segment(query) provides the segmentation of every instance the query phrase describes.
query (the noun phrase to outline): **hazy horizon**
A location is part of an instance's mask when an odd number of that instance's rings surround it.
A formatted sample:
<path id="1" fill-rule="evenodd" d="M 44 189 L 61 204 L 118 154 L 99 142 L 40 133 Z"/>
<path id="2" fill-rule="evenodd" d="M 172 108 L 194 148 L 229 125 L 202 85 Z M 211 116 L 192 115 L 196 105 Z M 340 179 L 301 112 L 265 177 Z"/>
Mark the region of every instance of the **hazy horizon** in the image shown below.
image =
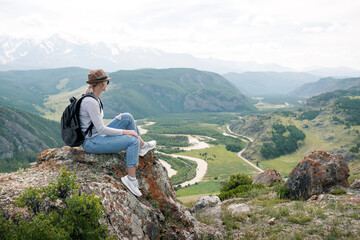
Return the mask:
<path id="1" fill-rule="evenodd" d="M 281 0 L 268 2 L 264 0 L 252 1 L 186 1 L 176 2 L 160 0 L 153 1 L 137 0 L 129 2 L 117 1 L 63 1 L 50 4 L 43 0 L 14 0 L 1 0 L 2 4 L 0 19 L 1 35 L 41 39 L 57 34 L 76 43 L 86 41 L 94 43 L 100 41 L 117 44 L 123 47 L 134 47 L 158 49 L 165 52 L 187 54 L 200 58 L 212 58 L 225 61 L 244 62 L 252 62 L 260 64 L 275 64 L 300 71 L 318 67 L 347 67 L 360 70 L 360 34 L 358 30 L 360 19 L 358 13 L 360 2 L 353 0 L 342 2 L 333 0 L 327 1 L 289 1 Z"/>

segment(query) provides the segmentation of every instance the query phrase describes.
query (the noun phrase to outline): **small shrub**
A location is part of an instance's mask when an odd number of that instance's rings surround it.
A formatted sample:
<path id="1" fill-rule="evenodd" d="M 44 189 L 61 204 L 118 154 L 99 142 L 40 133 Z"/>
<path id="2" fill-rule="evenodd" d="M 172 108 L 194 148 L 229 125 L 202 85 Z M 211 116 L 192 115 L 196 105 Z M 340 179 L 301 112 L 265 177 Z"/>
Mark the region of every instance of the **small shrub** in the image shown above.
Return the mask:
<path id="1" fill-rule="evenodd" d="M 264 186 L 259 184 L 255 184 L 253 185 L 240 185 L 235 188 L 228 191 L 221 192 L 221 193 L 217 196 L 222 200 L 239 197 L 246 198 L 252 195 L 252 190 L 255 189 L 259 189 L 264 187 Z"/>
<path id="2" fill-rule="evenodd" d="M 274 192 L 276 192 L 279 199 L 291 199 L 291 194 L 290 189 L 286 186 L 284 186 L 286 185 L 282 183 L 278 185 L 277 185 L 274 190 L 276 191 Z"/>
<path id="3" fill-rule="evenodd" d="M 19 207 L 26 207 L 33 213 L 27 217 L 17 216 L 17 220 L 13 222 L 3 216 L 0 216 L 0 239 L 60 239 L 114 239 L 114 237 L 108 235 L 108 231 L 106 226 L 99 223 L 99 219 L 103 216 L 104 209 L 101 203 L 102 199 L 93 195 L 79 194 L 79 186 L 76 182 L 76 177 L 75 173 L 68 172 L 65 168 L 62 168 L 58 177 L 56 183 L 52 182 L 47 186 L 38 189 L 30 187 L 25 190 L 23 194 L 18 197 L 14 203 Z M 54 204 L 55 200 L 57 204 Z"/>
<path id="4" fill-rule="evenodd" d="M 235 174 L 237 175 L 232 175 L 230 176 L 230 180 L 225 182 L 225 185 L 221 187 L 220 191 L 223 192 L 228 191 L 234 189 L 240 185 L 251 185 L 253 180 L 251 177 L 245 174 Z"/>
<path id="5" fill-rule="evenodd" d="M 335 189 L 331 191 L 330 194 L 335 195 L 342 195 L 347 194 L 346 190 L 342 189 Z"/>

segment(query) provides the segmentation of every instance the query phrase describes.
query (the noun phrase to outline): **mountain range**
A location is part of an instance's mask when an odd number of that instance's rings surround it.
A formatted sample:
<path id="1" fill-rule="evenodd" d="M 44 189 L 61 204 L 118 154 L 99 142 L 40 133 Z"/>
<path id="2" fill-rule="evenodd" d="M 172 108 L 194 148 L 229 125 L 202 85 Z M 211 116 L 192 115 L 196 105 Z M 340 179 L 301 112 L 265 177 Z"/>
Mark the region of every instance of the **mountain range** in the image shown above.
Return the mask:
<path id="1" fill-rule="evenodd" d="M 310 97 L 321 94 L 327 92 L 331 92 L 337 90 L 345 90 L 350 89 L 356 87 L 360 87 L 360 78 L 350 78 L 340 79 L 334 78 L 328 77 L 330 78 L 321 78 L 319 81 L 307 83 L 297 88 L 288 94 L 290 95 L 300 97 Z"/>
<path id="2" fill-rule="evenodd" d="M 251 96 L 255 96 L 267 94 L 286 94 L 298 87 L 306 83 L 316 81 L 320 78 L 309 73 L 299 72 L 245 72 L 243 73 L 229 73 L 222 75 L 242 91 L 246 95 Z"/>
<path id="3" fill-rule="evenodd" d="M 72 67 L 73 66 L 87 68 L 102 68 L 108 71 L 115 71 L 121 69 L 125 69 L 130 70 L 144 68 L 192 68 L 221 73 L 225 73 L 231 71 L 243 71 L 250 70 L 257 71 L 261 70 L 290 71 L 291 69 L 275 64 L 260 64 L 249 62 L 241 62 L 227 61 L 211 58 L 198 58 L 188 54 L 178 53 L 169 53 L 158 49 L 135 47 L 123 47 L 116 43 L 108 43 L 102 42 L 94 43 L 82 42 L 80 43 L 67 40 L 58 35 L 54 35 L 48 38 L 38 41 L 26 38 L 15 38 L 7 36 L 0 36 L 0 70 L 22 70 L 52 68 Z"/>
<path id="4" fill-rule="evenodd" d="M 222 60 L 214 58 L 201 58 L 183 53 L 171 53 L 152 48 L 132 47 L 124 47 L 118 43 L 96 42 L 98 43 L 80 42 L 76 42 L 65 38 L 59 35 L 53 35 L 47 38 L 40 40 L 35 40 L 28 38 L 18 38 L 2 35 L 0 38 L 0 70 L 24 70 L 54 68 L 73 67 L 73 66 L 85 68 L 102 68 L 108 71 L 116 71 L 120 69 L 131 70 L 145 68 L 192 68 L 224 74 L 230 72 L 264 71 L 287 72 L 297 72 L 296 70 L 273 63 L 262 64 L 251 62 L 242 62 Z M 322 68 L 318 67 L 309 69 L 302 71 L 324 77 L 332 76 L 335 77 L 355 77 L 360 76 L 360 71 L 344 67 L 336 68 Z"/>
<path id="5" fill-rule="evenodd" d="M 107 91 L 101 97 L 104 103 L 105 118 L 111 118 L 121 112 L 130 112 L 137 118 L 170 113 L 179 113 L 199 111 L 250 111 L 255 109 L 236 87 L 219 74 L 191 69 L 144 69 L 140 70 L 124 70 L 108 73 L 112 79 Z M 0 72 L 0 82 L 2 83 L 0 103 L 5 105 L 14 107 L 40 114 L 54 120 L 59 120 L 61 112 L 69 102 L 68 99 L 72 96 L 80 97 L 85 89 L 88 69 L 78 68 L 61 68 L 57 69 L 31 70 L 25 71 L 10 71 Z"/>

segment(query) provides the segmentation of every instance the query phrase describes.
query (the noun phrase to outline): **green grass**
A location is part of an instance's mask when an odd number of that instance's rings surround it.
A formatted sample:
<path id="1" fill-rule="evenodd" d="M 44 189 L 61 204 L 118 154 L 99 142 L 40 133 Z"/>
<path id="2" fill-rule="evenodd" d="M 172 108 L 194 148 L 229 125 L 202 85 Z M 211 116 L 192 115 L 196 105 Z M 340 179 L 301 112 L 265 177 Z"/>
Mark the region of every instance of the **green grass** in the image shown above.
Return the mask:
<path id="1" fill-rule="evenodd" d="M 210 194 L 205 193 L 205 194 L 192 195 L 188 196 L 177 196 L 178 199 L 181 204 L 190 208 L 194 207 L 195 204 L 198 199 L 204 196 L 208 196 Z M 218 193 L 213 194 L 215 195 Z"/>
<path id="2" fill-rule="evenodd" d="M 350 172 L 349 183 L 352 184 L 355 180 L 356 179 L 360 179 L 360 160 L 356 160 L 358 161 L 355 161 L 351 163 L 350 162 L 348 166 L 350 170 Z"/>
<path id="3" fill-rule="evenodd" d="M 247 164 L 239 158 L 235 156 L 235 153 L 230 152 L 226 150 L 224 145 L 214 145 L 209 148 L 205 149 L 195 150 L 181 153 L 180 155 L 189 156 L 204 159 L 204 156 L 201 156 L 198 154 L 206 152 L 209 157 L 210 155 L 213 160 L 207 160 L 208 165 L 208 169 L 206 174 L 203 180 L 213 180 L 216 176 L 219 180 L 223 180 L 227 178 L 232 174 L 244 173 L 245 174 L 254 175 L 258 173 L 256 170 Z M 217 157 L 213 157 L 214 154 Z"/>
<path id="4" fill-rule="evenodd" d="M 177 197 L 191 196 L 196 195 L 207 195 L 211 194 L 215 195 L 215 194 L 220 192 L 220 186 L 221 188 L 220 182 L 210 181 L 203 181 L 196 184 L 188 186 L 188 187 L 181 188 L 178 190 L 176 192 Z"/>
<path id="5" fill-rule="evenodd" d="M 343 195 L 347 193 L 346 190 L 342 189 L 335 189 L 331 191 L 330 194 L 335 195 Z"/>
<path id="6" fill-rule="evenodd" d="M 287 221 L 292 223 L 301 224 L 305 224 L 312 221 L 312 218 L 311 217 L 306 215 L 305 213 L 299 212 L 295 214 L 293 214 L 287 217 Z"/>
<path id="7" fill-rule="evenodd" d="M 204 177 L 203 182 L 198 183 L 198 185 L 192 185 L 189 187 L 183 188 L 177 191 L 176 193 L 178 197 L 182 196 L 186 196 L 202 194 L 212 194 L 216 193 L 220 191 L 220 182 L 228 178 L 231 174 L 235 174 L 242 173 L 253 175 L 257 174 L 257 171 L 237 157 L 235 157 L 235 154 L 230 152 L 226 150 L 224 145 L 216 145 L 206 149 L 196 150 L 181 153 L 180 155 L 195 157 L 199 158 L 204 159 L 204 157 L 198 154 L 206 152 L 215 160 L 208 160 L 208 169 Z M 216 154 L 216 158 L 212 157 Z"/>
<path id="8" fill-rule="evenodd" d="M 336 148 L 340 149 L 342 145 L 350 144 L 353 140 L 351 136 L 344 131 L 344 126 L 336 125 L 330 125 L 330 123 L 326 121 L 322 123 L 328 127 L 320 130 L 316 128 L 311 128 L 309 129 L 301 127 L 306 124 L 310 124 L 310 121 L 306 120 L 300 121 L 295 119 L 291 117 L 280 117 L 280 120 L 285 124 L 294 124 L 306 134 L 306 137 L 304 141 L 296 152 L 291 154 L 286 155 L 270 160 L 264 160 L 260 161 L 259 165 L 263 170 L 270 169 L 275 169 L 279 171 L 283 177 L 287 176 L 296 165 L 309 153 L 314 150 L 321 150 L 328 151 Z M 340 142 L 337 138 L 331 141 L 327 141 L 323 138 L 330 134 L 333 135 L 340 139 Z"/>
<path id="9" fill-rule="evenodd" d="M 170 148 L 173 147 L 185 147 L 190 146 L 190 144 L 187 136 L 172 136 L 156 134 L 146 134 L 142 137 L 144 141 L 148 141 L 153 140 L 153 139 L 157 141 L 157 146 L 162 146 Z"/>

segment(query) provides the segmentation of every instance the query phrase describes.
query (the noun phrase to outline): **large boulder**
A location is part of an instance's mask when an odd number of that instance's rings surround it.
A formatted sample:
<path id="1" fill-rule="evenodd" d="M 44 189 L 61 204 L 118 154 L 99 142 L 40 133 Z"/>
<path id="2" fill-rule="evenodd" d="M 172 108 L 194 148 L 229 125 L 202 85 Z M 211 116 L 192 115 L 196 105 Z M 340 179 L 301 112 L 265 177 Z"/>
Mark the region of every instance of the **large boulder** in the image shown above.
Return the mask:
<path id="1" fill-rule="evenodd" d="M 277 182 L 281 182 L 282 180 L 281 174 L 276 170 L 274 169 L 269 169 L 265 171 L 256 175 L 253 180 L 252 184 L 261 184 L 267 186 Z"/>
<path id="2" fill-rule="evenodd" d="M 341 155 L 333 155 L 324 151 L 313 151 L 300 162 L 292 171 L 289 175 L 286 185 L 290 190 L 292 196 L 296 199 L 307 199 L 315 194 L 327 193 L 332 189 L 336 187 L 348 187 L 349 185 L 348 179 L 349 175 L 349 168 Z"/>
<path id="3" fill-rule="evenodd" d="M 197 211 L 202 210 L 202 209 L 216 206 L 217 204 L 221 202 L 220 198 L 217 196 L 205 196 L 200 198 L 199 198 L 195 204 L 193 208 L 194 211 Z"/>
<path id="4" fill-rule="evenodd" d="M 137 199 L 121 182 L 120 178 L 126 174 L 126 153 L 104 154 L 99 155 L 86 153 L 80 148 L 63 147 L 63 148 L 45 150 L 38 155 L 37 164 L 26 170 L 3 175 L 0 179 L 0 208 L 4 210 L 6 215 L 12 218 L 19 213 L 26 214 L 26 209 L 17 208 L 13 203 L 16 197 L 23 193 L 26 188 L 31 186 L 36 188 L 47 185 L 51 181 L 55 181 L 61 167 L 65 167 L 69 171 L 76 171 L 77 183 L 81 185 L 81 191 L 90 194 L 94 193 L 98 197 L 103 197 L 102 204 L 105 208 L 107 215 L 102 220 L 108 227 L 109 231 L 119 239 L 198 239 L 202 235 L 206 236 L 211 239 L 216 236 L 221 238 L 221 233 L 197 221 L 187 208 L 180 205 L 178 201 L 165 169 L 160 163 L 154 153 L 150 152 L 143 157 L 139 157 L 139 166 L 136 173 L 143 196 Z"/>
<path id="5" fill-rule="evenodd" d="M 249 214 L 251 210 L 249 205 L 242 203 L 238 204 L 233 204 L 229 205 L 227 209 L 230 211 L 233 216 L 240 216 L 245 214 Z"/>

